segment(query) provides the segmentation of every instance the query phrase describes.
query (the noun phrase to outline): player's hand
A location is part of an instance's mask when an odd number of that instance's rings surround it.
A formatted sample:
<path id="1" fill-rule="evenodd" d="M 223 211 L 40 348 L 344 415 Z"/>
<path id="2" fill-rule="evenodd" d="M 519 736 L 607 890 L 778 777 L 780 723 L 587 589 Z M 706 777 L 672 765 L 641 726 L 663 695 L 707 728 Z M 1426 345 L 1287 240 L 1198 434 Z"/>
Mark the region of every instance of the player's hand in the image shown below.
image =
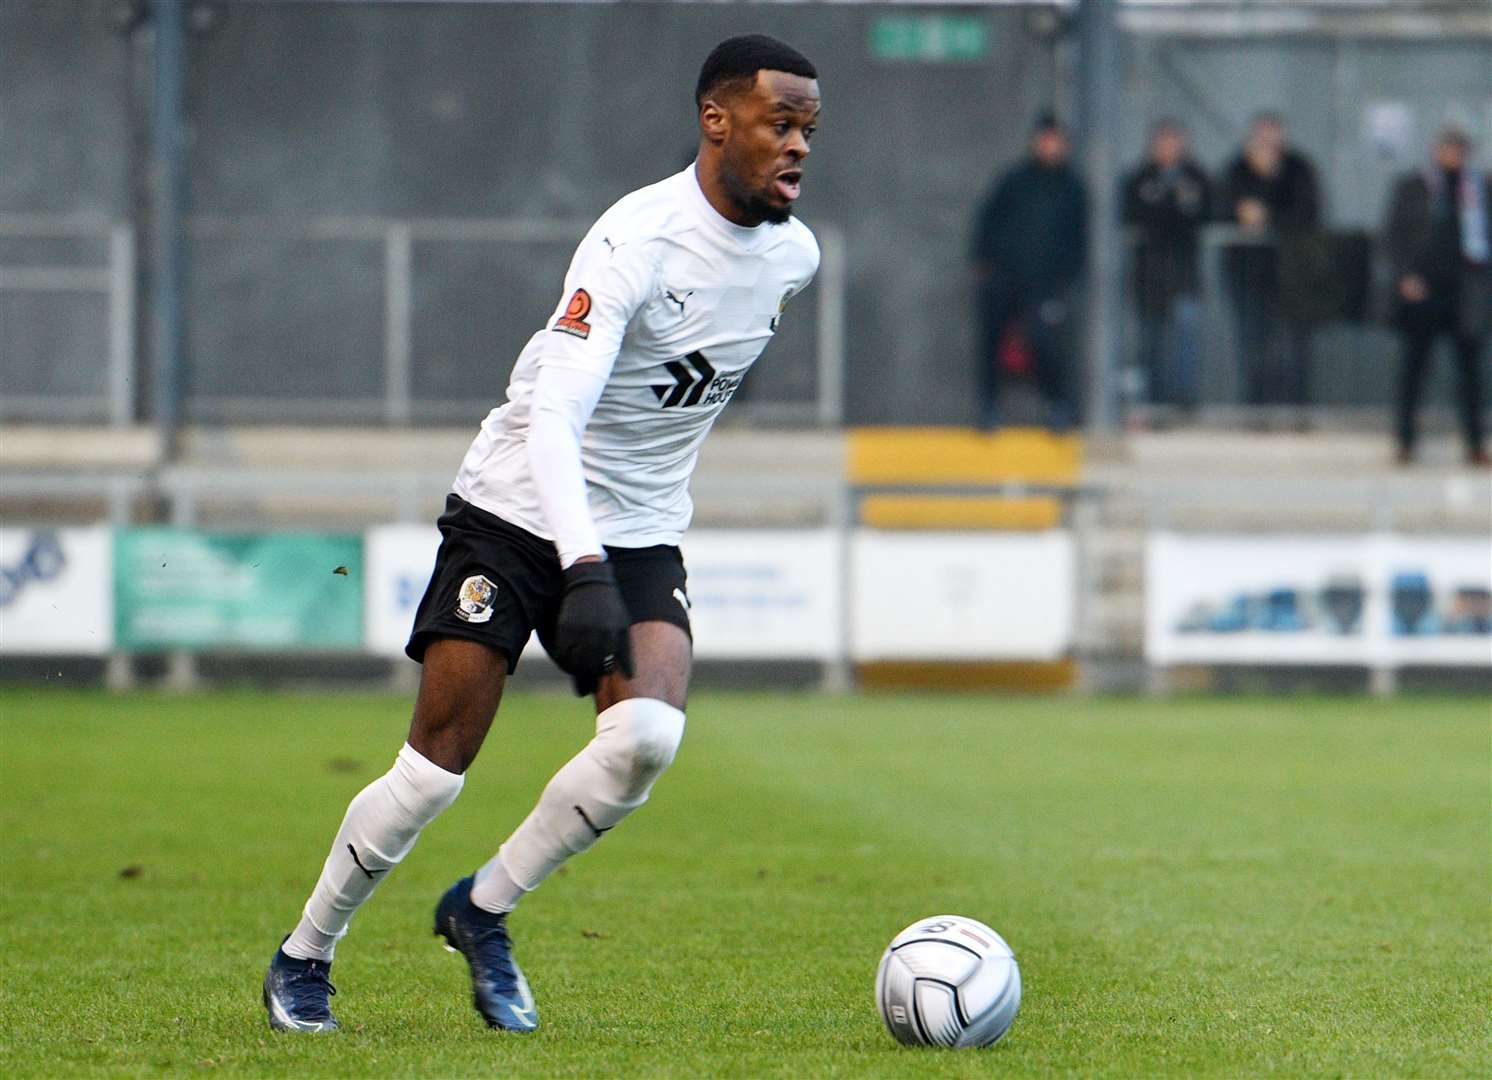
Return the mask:
<path id="1" fill-rule="evenodd" d="M 629 635 L 630 618 L 624 605 L 610 564 L 603 561 L 581 561 L 563 570 L 564 588 L 556 625 L 556 662 L 571 676 L 577 694 L 583 696 L 593 693 L 602 676 L 618 671 L 629 678 L 634 674 Z"/>

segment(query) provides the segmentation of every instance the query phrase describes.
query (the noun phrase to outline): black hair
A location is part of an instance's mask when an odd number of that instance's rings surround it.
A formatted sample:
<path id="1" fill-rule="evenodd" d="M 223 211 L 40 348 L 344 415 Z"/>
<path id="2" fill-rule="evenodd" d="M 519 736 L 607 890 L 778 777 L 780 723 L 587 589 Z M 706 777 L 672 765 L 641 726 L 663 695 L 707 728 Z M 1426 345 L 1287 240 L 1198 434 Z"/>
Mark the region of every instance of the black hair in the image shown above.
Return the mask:
<path id="1" fill-rule="evenodd" d="M 723 84 L 736 81 L 753 82 L 758 71 L 771 70 L 813 79 L 818 77 L 816 69 L 807 58 L 787 44 L 766 35 L 752 34 L 729 38 L 717 45 L 705 60 L 698 78 L 695 94 L 696 106 L 702 105 L 707 96 L 717 91 Z"/>
<path id="2" fill-rule="evenodd" d="M 1030 132 L 1034 135 L 1050 131 L 1054 131 L 1066 134 L 1066 128 L 1054 110 L 1047 109 L 1040 112 L 1035 116 Z"/>

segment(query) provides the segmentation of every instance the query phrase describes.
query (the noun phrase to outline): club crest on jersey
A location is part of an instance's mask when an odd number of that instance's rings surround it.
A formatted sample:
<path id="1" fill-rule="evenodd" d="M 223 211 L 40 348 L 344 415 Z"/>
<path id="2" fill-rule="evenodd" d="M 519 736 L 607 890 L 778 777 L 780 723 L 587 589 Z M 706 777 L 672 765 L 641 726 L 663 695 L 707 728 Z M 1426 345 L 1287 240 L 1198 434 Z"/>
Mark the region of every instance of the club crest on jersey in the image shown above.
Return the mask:
<path id="1" fill-rule="evenodd" d="M 789 289 L 783 293 L 779 301 L 776 314 L 769 321 L 769 330 L 774 333 L 778 330 L 782 316 L 788 302 L 794 296 L 794 290 Z"/>
<path id="2" fill-rule="evenodd" d="M 555 331 L 569 334 L 582 339 L 588 338 L 591 328 L 590 324 L 586 321 L 592 308 L 592 302 L 588 292 L 583 288 L 578 288 L 572 296 L 563 315 L 558 318 L 552 328 Z"/>
<path id="3" fill-rule="evenodd" d="M 484 623 L 490 620 L 493 614 L 493 607 L 499 587 L 483 575 L 475 575 L 465 579 L 460 588 L 455 613 L 458 618 L 470 623 Z"/>

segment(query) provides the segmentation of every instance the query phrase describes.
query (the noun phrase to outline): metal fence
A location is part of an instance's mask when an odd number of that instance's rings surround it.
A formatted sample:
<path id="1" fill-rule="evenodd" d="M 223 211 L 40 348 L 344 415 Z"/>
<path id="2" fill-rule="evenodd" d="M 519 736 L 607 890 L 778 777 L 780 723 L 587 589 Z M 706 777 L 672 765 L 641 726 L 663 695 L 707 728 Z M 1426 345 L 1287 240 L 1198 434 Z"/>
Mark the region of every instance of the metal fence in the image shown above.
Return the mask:
<path id="1" fill-rule="evenodd" d="M 46 241 L 101 241 L 103 261 L 86 249 L 84 259 L 35 261 L 20 265 L 0 265 L 0 345 L 5 361 L 0 370 L 0 419 L 102 420 L 119 427 L 133 422 L 136 373 L 136 240 L 130 224 L 79 215 L 0 215 L 0 238 Z M 4 314 L 27 301 L 60 301 L 63 307 L 52 316 L 53 323 L 75 323 L 72 333 L 61 333 L 33 351 L 20 338 L 20 319 Z M 57 392 L 57 382 L 38 378 L 46 369 L 67 364 L 71 392 Z M 81 351 L 68 355 L 54 345 L 70 339 L 81 342 Z M 96 311 L 99 296 L 105 299 L 104 312 Z"/>
<path id="2" fill-rule="evenodd" d="M 382 347 L 376 361 L 335 328 L 371 310 L 369 306 L 340 307 L 337 297 L 245 297 L 219 272 L 195 303 L 243 306 L 247 332 L 228 341 L 197 338 L 195 348 L 211 353 L 203 369 L 239 372 L 253 368 L 256 354 L 279 346 L 275 322 L 306 313 L 330 329 L 305 347 L 316 351 L 338 337 L 346 348 L 304 359 L 331 369 L 360 366 L 359 382 L 374 393 L 304 393 L 301 387 L 283 385 L 284 362 L 249 371 L 236 392 L 210 388 L 200 369 L 187 399 L 187 418 L 211 422 L 320 421 L 463 424 L 476 421 L 497 400 L 520 343 L 544 317 L 503 319 L 508 348 L 465 365 L 474 390 L 468 397 L 433 396 L 420 390 L 428 359 L 416 337 L 416 304 L 419 291 L 450 267 L 418 265 L 419 248 L 478 248 L 522 266 L 532 265 L 531 251 L 541 249 L 554 280 L 535 282 L 535 292 L 558 294 L 558 272 L 589 223 L 575 220 L 336 217 L 306 219 L 205 217 L 192 218 L 188 229 L 197 252 L 222 266 L 238 247 L 271 243 L 349 263 L 335 245 L 350 242 L 365 249 L 351 264 L 377 296 L 375 332 L 360 326 L 358 333 Z M 0 329 L 4 357 L 0 419 L 133 422 L 142 373 L 136 361 L 135 240 L 131 225 L 99 219 L 40 215 L 0 215 L 0 237 L 34 241 L 58 238 L 107 240 L 104 262 L 75 260 L 0 266 L 0 304 L 7 294 L 48 294 L 63 303 L 48 319 L 33 312 L 24 329 L 71 322 L 82 346 L 68 356 L 53 348 L 32 364 L 23 358 L 22 319 Z M 837 426 L 843 421 L 846 266 L 843 235 L 832 226 L 817 229 L 823 260 L 812 291 L 815 306 L 811 326 L 791 322 L 772 354 L 774 362 L 807 359 L 813 390 L 807 401 L 743 395 L 738 413 L 781 424 Z M 503 299 L 492 289 L 475 289 L 462 304 L 443 305 L 439 320 L 472 323 Z M 90 318 L 86 300 L 100 293 L 108 298 L 107 319 Z M 68 379 L 58 381 L 56 364 L 69 367 Z M 70 337 L 56 330 L 53 341 Z"/>

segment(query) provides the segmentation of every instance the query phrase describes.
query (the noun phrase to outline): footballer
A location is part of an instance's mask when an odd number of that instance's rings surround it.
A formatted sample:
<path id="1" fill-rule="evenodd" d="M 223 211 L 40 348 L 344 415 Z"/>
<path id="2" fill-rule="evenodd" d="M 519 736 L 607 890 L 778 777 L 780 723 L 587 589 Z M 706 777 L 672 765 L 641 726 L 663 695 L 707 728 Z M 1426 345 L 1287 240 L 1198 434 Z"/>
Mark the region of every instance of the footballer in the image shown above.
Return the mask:
<path id="1" fill-rule="evenodd" d="M 776 330 L 782 307 L 811 281 L 820 260 L 814 236 L 792 213 L 821 107 L 816 69 L 800 52 L 768 36 L 726 39 L 705 60 L 696 84 L 699 154 L 686 170 L 625 196 L 598 219 L 574 253 L 554 315 L 520 352 L 503 404 L 489 413 L 462 463 L 438 525 L 442 537 L 432 578 L 417 610 L 406 652 L 424 666 L 409 733 L 390 770 L 352 799 L 299 922 L 277 950 L 263 982 L 263 1001 L 275 1030 L 333 1031 L 330 972 L 335 949 L 355 912 L 412 848 L 422 829 L 454 801 L 496 715 L 505 683 L 532 631 L 596 709 L 595 737 L 551 778 L 531 812 L 485 864 L 450 887 L 435 908 L 434 931 L 469 963 L 475 1006 L 490 1027 L 523 1033 L 538 1026 L 537 1006 L 514 956 L 507 915 L 567 858 L 586 850 L 644 803 L 682 741 L 692 650 L 685 568 L 678 546 L 693 514 L 688 486 L 702 440 Z"/>

